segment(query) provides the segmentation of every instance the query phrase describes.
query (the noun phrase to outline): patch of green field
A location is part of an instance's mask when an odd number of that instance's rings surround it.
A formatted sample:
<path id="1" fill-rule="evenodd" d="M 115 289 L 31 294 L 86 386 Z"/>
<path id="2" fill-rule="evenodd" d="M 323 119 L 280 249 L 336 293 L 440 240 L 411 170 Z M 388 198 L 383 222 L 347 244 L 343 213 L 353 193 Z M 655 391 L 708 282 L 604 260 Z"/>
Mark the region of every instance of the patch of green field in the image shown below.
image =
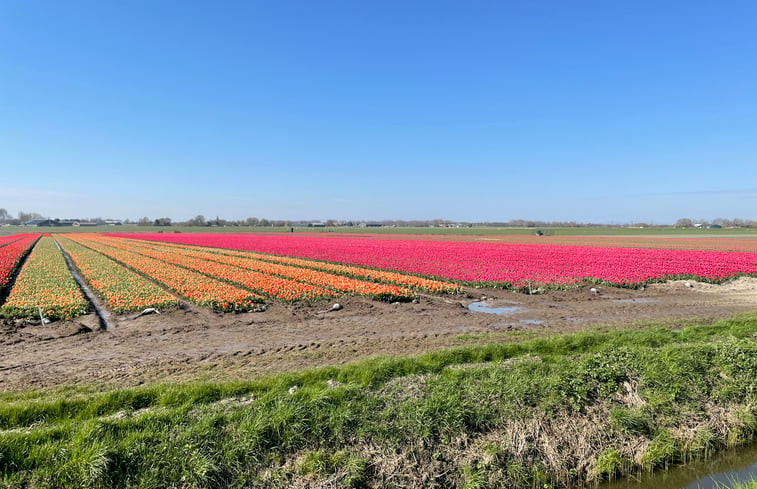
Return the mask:
<path id="1" fill-rule="evenodd" d="M 658 328 L 585 332 L 509 343 L 457 348 L 408 358 L 383 357 L 342 366 L 277 375 L 243 382 L 164 384 L 113 390 L 77 388 L 2 393 L 0 402 L 0 487 L 186 488 L 327 486 L 340 487 L 464 487 L 559 488 L 706 456 L 721 448 L 757 439 L 757 314 L 708 325 L 673 330 Z"/>
<path id="2" fill-rule="evenodd" d="M 606 227 L 593 227 L 527 228 L 493 227 L 448 228 L 430 227 L 383 227 L 379 228 L 337 227 L 318 228 L 294 227 L 294 233 L 324 233 L 385 234 L 472 236 L 501 235 L 534 235 L 538 228 L 547 235 L 566 236 L 654 236 L 693 237 L 732 237 L 757 238 L 757 229 L 751 228 L 717 229 L 682 229 L 672 227 L 644 228 Z M 167 227 L 127 225 L 125 226 L 62 227 L 32 227 L 14 226 L 0 227 L 0 235 L 6 235 L 29 232 L 77 233 L 84 232 L 119 233 L 151 233 L 156 232 L 173 233 L 177 232 L 186 233 L 289 233 L 291 227 L 268 227 L 264 226 L 248 227 L 244 226 L 212 227 L 174 226 Z"/>

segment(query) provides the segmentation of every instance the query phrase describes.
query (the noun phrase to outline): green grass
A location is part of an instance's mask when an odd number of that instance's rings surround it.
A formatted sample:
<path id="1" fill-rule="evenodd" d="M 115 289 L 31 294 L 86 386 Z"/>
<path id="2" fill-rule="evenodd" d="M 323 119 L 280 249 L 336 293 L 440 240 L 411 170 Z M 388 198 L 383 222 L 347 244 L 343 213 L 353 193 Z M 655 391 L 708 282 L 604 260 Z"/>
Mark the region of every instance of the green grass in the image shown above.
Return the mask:
<path id="1" fill-rule="evenodd" d="M 742 483 L 738 483 L 732 486 L 731 485 L 731 489 L 757 489 L 757 479 L 755 479 L 750 481 Z"/>
<path id="2" fill-rule="evenodd" d="M 30 227 L 16 226 L 0 227 L 0 235 L 6 235 L 29 232 L 78 233 L 82 232 L 125 233 L 148 233 L 157 232 L 172 233 L 176 232 L 187 233 L 288 233 L 291 227 L 244 227 L 205 227 L 173 226 L 167 227 L 126 225 L 128 226 L 63 227 Z M 659 228 L 585 227 L 564 227 L 562 228 L 538 228 L 549 235 L 580 236 L 657 236 L 666 235 L 684 237 L 717 236 L 757 238 L 757 228 L 711 229 L 699 229 L 663 227 Z M 463 228 L 397 227 L 366 228 L 354 227 L 340 227 L 318 228 L 295 227 L 294 234 L 306 232 L 327 233 L 407 234 L 416 235 L 449 235 L 453 236 L 478 235 L 534 235 L 536 228 L 481 227 Z"/>
<path id="3" fill-rule="evenodd" d="M 717 489 L 757 489 L 757 479 L 751 479 L 744 482 L 730 482 L 726 484 L 718 484 L 714 487 Z"/>
<path id="4" fill-rule="evenodd" d="M 490 487 L 559 488 L 616 476 L 643 468 L 665 467 L 757 438 L 757 316 L 751 315 L 709 325 L 672 330 L 656 328 L 558 335 L 512 343 L 459 348 L 410 357 L 383 357 L 347 365 L 253 379 L 244 382 L 164 384 L 124 389 L 65 388 L 0 393 L 0 487 L 51 488 L 55 487 L 154 488 L 288 487 L 310 483 L 336 487 Z"/>

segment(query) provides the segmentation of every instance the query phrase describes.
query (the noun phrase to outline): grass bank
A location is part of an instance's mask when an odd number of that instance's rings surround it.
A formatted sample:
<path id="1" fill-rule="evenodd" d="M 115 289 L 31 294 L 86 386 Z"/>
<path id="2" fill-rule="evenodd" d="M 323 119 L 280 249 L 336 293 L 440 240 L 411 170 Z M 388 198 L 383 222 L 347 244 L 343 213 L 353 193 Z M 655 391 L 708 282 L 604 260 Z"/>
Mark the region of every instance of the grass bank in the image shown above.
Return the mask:
<path id="1" fill-rule="evenodd" d="M 720 448 L 757 439 L 757 315 L 751 315 L 704 326 L 676 330 L 654 329 L 582 333 L 529 340 L 518 343 L 459 348 L 408 358 L 385 357 L 344 366 L 284 374 L 244 382 L 171 384 L 105 391 L 73 389 L 0 393 L 0 486 L 36 488 L 69 487 L 211 488 L 234 487 L 457 487 L 562 488 L 707 456 Z"/>

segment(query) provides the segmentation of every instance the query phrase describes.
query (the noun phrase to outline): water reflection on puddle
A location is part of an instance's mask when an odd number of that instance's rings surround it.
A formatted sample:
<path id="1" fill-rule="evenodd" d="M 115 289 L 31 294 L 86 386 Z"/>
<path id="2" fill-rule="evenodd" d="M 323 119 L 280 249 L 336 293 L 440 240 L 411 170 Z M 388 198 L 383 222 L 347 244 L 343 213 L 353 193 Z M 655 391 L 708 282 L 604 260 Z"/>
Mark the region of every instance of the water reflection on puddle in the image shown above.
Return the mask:
<path id="1" fill-rule="evenodd" d="M 492 307 L 491 303 L 487 302 L 474 302 L 468 305 L 468 309 L 473 312 L 488 313 L 492 314 L 505 315 L 510 314 L 520 309 L 520 307 L 518 306 L 496 307 Z"/>

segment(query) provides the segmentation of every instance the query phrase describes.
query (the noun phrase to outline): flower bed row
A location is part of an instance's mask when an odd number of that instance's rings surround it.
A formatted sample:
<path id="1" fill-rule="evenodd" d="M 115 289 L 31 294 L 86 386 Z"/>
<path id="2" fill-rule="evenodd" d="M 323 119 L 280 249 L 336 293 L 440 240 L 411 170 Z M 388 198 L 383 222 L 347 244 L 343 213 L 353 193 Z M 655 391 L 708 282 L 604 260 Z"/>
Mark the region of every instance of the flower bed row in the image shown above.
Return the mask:
<path id="1" fill-rule="evenodd" d="M 191 301 L 197 304 L 221 311 L 237 311 L 252 310 L 260 303 L 265 302 L 263 298 L 246 290 L 209 277 L 200 273 L 183 268 L 139 254 L 108 246 L 94 239 L 86 239 L 82 236 L 70 234 L 69 238 L 78 243 L 103 254 L 157 281 Z"/>
<path id="2" fill-rule="evenodd" d="M 142 246 L 126 240 L 119 240 L 104 238 L 98 238 L 104 243 L 120 249 L 131 251 L 163 261 L 201 272 L 208 275 L 239 284 L 278 299 L 290 301 L 331 297 L 336 295 L 333 291 L 313 285 L 268 275 L 225 264 L 184 255 L 167 250 L 154 249 L 148 246 Z"/>
<path id="3" fill-rule="evenodd" d="M 56 239 L 69 256 L 73 262 L 95 292 L 104 299 L 111 310 L 118 314 L 150 307 L 162 308 L 178 306 L 178 299 L 141 275 L 124 267 L 103 255 L 57 234 Z"/>
<path id="4" fill-rule="evenodd" d="M 27 252 L 39 237 L 38 233 L 33 235 L 13 236 L 14 240 L 8 240 L 0 249 L 0 293 L 5 287 L 9 281 L 20 260 Z"/>
<path id="5" fill-rule="evenodd" d="M 461 289 L 457 284 L 444 281 L 431 279 L 394 272 L 332 263 L 285 256 L 271 255 L 246 251 L 239 251 L 221 248 L 195 247 L 191 245 L 182 245 L 173 243 L 163 242 L 162 245 L 178 249 L 200 251 L 237 257 L 246 258 L 300 268 L 306 268 L 370 281 L 393 284 L 422 291 L 434 293 L 458 293 Z M 207 259 L 219 260 L 208 253 Z"/>
<path id="6" fill-rule="evenodd" d="M 25 237 L 31 236 L 31 234 L 23 233 L 25 234 L 19 234 L 4 236 L 0 236 L 0 247 L 4 247 L 6 245 L 21 239 Z M 33 236 L 37 236 L 39 235 L 35 235 Z"/>
<path id="7" fill-rule="evenodd" d="M 6 302 L 0 309 L 0 313 L 6 318 L 37 318 L 40 314 L 49 319 L 70 319 L 87 312 L 88 304 L 71 274 L 62 255 L 51 237 L 45 236 L 37 243 L 20 272 Z"/>
<path id="8" fill-rule="evenodd" d="M 408 300 L 414 296 L 411 290 L 398 286 L 364 281 L 304 268 L 276 264 L 253 259 L 228 256 L 215 253 L 179 248 L 170 248 L 162 245 L 115 238 L 99 237 L 104 243 L 127 250 L 131 250 L 150 257 L 176 264 L 242 284 L 253 289 L 263 291 L 274 297 L 286 300 L 296 300 L 307 298 L 316 290 L 317 296 L 335 296 L 336 292 L 370 296 L 382 300 Z"/>

